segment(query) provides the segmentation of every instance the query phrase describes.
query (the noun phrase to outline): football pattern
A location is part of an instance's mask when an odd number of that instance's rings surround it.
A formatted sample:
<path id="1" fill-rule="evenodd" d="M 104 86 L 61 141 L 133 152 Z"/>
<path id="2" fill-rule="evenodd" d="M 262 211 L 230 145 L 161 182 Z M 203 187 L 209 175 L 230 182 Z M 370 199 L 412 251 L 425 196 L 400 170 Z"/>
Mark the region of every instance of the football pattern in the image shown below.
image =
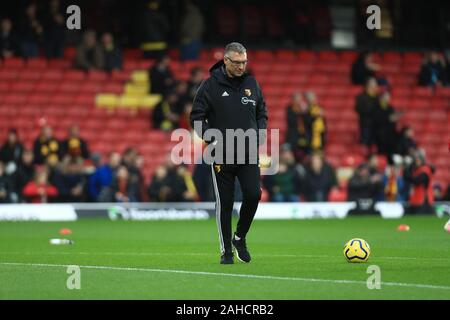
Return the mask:
<path id="1" fill-rule="evenodd" d="M 370 255 L 370 247 L 366 241 L 362 239 L 358 238 L 354 238 L 356 239 L 352 239 L 345 244 L 343 253 L 347 261 L 350 262 L 358 263 L 365 262 L 367 261 Z"/>

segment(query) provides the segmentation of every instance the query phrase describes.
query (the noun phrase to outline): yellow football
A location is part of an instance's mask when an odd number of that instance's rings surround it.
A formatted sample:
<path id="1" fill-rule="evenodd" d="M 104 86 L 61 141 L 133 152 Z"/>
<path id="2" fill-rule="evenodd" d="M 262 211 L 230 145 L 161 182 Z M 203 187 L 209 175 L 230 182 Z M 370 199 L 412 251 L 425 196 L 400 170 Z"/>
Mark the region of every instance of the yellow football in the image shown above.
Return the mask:
<path id="1" fill-rule="evenodd" d="M 366 262 L 369 258 L 371 250 L 369 245 L 364 239 L 358 238 L 354 238 L 349 241 L 345 244 L 343 252 L 344 256 L 348 262 L 355 263 L 361 263 Z"/>

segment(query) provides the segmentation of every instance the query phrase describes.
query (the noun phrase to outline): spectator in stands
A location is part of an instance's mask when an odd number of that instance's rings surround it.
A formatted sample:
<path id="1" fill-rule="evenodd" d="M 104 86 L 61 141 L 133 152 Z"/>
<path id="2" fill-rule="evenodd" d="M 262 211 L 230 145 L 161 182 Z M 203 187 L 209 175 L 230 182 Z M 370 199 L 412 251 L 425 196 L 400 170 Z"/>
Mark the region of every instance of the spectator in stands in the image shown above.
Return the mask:
<path id="1" fill-rule="evenodd" d="M 336 175 L 332 166 L 325 161 L 321 153 L 314 153 L 311 158 L 309 165 L 306 166 L 306 173 L 303 179 L 302 188 L 302 192 L 306 200 L 312 202 L 324 202 L 328 201 L 328 196 L 332 188 L 337 185 Z"/>
<path id="2" fill-rule="evenodd" d="M 7 139 L 0 149 L 0 161 L 7 165 L 10 163 L 14 163 L 16 167 L 21 161 L 24 148 L 18 137 L 18 133 L 16 129 L 13 128 L 9 130 Z"/>
<path id="3" fill-rule="evenodd" d="M 301 94 L 302 93 L 297 92 L 293 94 L 291 103 L 287 109 L 287 131 L 286 142 L 290 144 L 296 158 L 300 162 L 311 152 L 311 134 L 312 118 L 309 112 L 308 105 Z"/>
<path id="4" fill-rule="evenodd" d="M 2 18 L 0 24 L 0 59 L 8 58 L 19 55 L 19 40 L 15 33 L 14 34 L 12 22 L 10 18 Z"/>
<path id="5" fill-rule="evenodd" d="M 402 174 L 401 170 L 401 166 L 397 165 L 390 165 L 392 166 L 387 166 L 383 178 L 383 188 L 384 194 L 383 201 L 394 202 L 402 202 L 408 200 L 404 196 L 405 183 Z"/>
<path id="6" fill-rule="evenodd" d="M 374 113 L 378 106 L 379 102 L 377 94 L 378 94 L 378 86 L 377 82 L 375 78 L 369 78 L 367 81 L 366 86 L 364 91 L 356 97 L 355 109 L 358 114 L 359 118 L 360 136 L 360 142 L 367 146 L 369 153 L 375 139 L 374 136 L 374 126 L 373 121 Z"/>
<path id="7" fill-rule="evenodd" d="M 30 150 L 24 150 L 21 161 L 18 166 L 17 169 L 12 176 L 12 179 L 14 188 L 14 192 L 17 196 L 17 202 L 22 202 L 23 200 L 22 192 L 27 183 L 28 183 L 33 179 L 35 172 L 34 167 L 34 163 L 33 152 Z"/>
<path id="8" fill-rule="evenodd" d="M 145 177 L 143 173 L 145 161 L 145 157 L 143 155 L 139 154 L 138 154 L 135 161 L 135 167 L 136 177 L 138 178 L 139 188 L 139 201 L 147 202 L 149 200 L 148 197 L 146 188 Z"/>
<path id="9" fill-rule="evenodd" d="M 163 202 L 168 201 L 169 197 L 171 193 L 171 187 L 169 181 L 167 168 L 163 165 L 160 165 L 156 170 L 153 176 L 150 184 L 148 188 L 148 194 L 150 201 L 159 202 Z"/>
<path id="10" fill-rule="evenodd" d="M 45 164 L 50 157 L 52 162 L 58 162 L 59 158 L 60 150 L 60 145 L 58 141 L 53 137 L 53 131 L 51 127 L 45 124 L 41 129 L 39 137 L 34 141 L 34 145 L 33 149 L 34 157 L 35 164 Z"/>
<path id="11" fill-rule="evenodd" d="M 308 4 L 296 1 L 291 1 L 287 4 L 294 7 L 287 8 L 286 12 L 290 17 L 288 26 L 289 28 L 289 35 L 292 35 L 294 40 L 296 44 L 309 47 L 314 37 L 314 23 L 315 19 L 313 18 L 309 9 L 308 10 L 309 5 Z"/>
<path id="12" fill-rule="evenodd" d="M 192 0 L 188 0 L 184 2 L 185 7 L 184 10 L 184 14 L 181 20 L 180 31 L 180 37 L 181 45 L 180 56 L 181 60 L 197 60 L 199 57 L 199 52 L 201 48 L 201 44 L 202 38 L 204 31 L 204 19 L 202 14 L 200 10 L 196 4 Z"/>
<path id="13" fill-rule="evenodd" d="M 31 3 L 26 7 L 25 14 L 20 24 L 21 46 L 22 56 L 26 58 L 31 58 L 39 56 L 39 44 L 42 40 L 43 35 L 44 31 L 41 21 L 37 18 L 37 7 L 35 3 Z"/>
<path id="14" fill-rule="evenodd" d="M 84 192 L 86 184 L 86 178 L 83 171 L 83 163 L 81 158 L 67 156 L 63 158 L 60 166 L 54 174 L 54 176 L 52 180 L 55 186 L 58 190 L 58 198 L 59 202 L 81 202 L 84 198 Z"/>
<path id="15" fill-rule="evenodd" d="M 175 83 L 175 79 L 172 71 L 170 67 L 170 56 L 163 56 L 151 67 L 149 71 L 150 87 L 151 93 L 158 94 L 167 94 L 173 87 Z"/>
<path id="16" fill-rule="evenodd" d="M 41 167 L 36 171 L 34 180 L 27 183 L 23 190 L 23 196 L 27 199 L 33 203 L 45 203 L 49 202 L 50 198 L 54 198 L 59 194 L 56 188 L 48 182 L 48 173 L 45 167 Z"/>
<path id="17" fill-rule="evenodd" d="M 169 164 L 170 159 L 165 164 L 158 167 L 153 177 L 148 189 L 148 194 L 151 201 L 164 202 L 194 201 L 199 198 L 196 187 L 191 174 L 184 165 L 176 167 L 172 164 Z"/>
<path id="18" fill-rule="evenodd" d="M 156 58 L 161 58 L 167 49 L 167 42 L 170 29 L 170 25 L 168 20 L 164 13 L 160 9 L 160 2 L 157 0 L 151 0 L 143 11 L 139 21 L 139 28 L 138 32 L 141 36 L 141 47 L 144 53 L 144 57 L 153 59 Z"/>
<path id="19" fill-rule="evenodd" d="M 396 144 L 398 140 L 397 133 L 397 124 L 399 117 L 399 115 L 391 105 L 390 100 L 391 95 L 388 91 L 384 91 L 380 96 L 378 105 L 374 111 L 373 120 L 375 142 L 377 146 L 378 153 L 386 156 L 390 164 L 394 163 L 392 157 L 395 152 Z"/>
<path id="20" fill-rule="evenodd" d="M 185 105 L 190 102 L 192 102 L 192 100 L 189 95 L 188 90 L 188 83 L 185 81 L 177 81 L 176 84 L 175 88 L 175 92 L 178 98 L 177 107 L 177 108 L 176 112 L 180 114 L 183 113 Z"/>
<path id="21" fill-rule="evenodd" d="M 47 58 L 59 58 L 63 57 L 64 49 L 65 35 L 66 27 L 65 14 L 64 10 L 61 5 L 59 0 L 51 0 L 48 4 L 45 11 L 44 26 L 44 42 L 46 54 Z"/>
<path id="22" fill-rule="evenodd" d="M 183 111 L 180 112 L 178 108 L 178 97 L 175 92 L 170 92 L 160 103 L 156 105 L 152 113 L 152 124 L 154 129 L 160 129 L 165 131 L 170 130 L 177 128 L 180 120 L 180 117 Z"/>
<path id="23" fill-rule="evenodd" d="M 127 167 L 123 165 L 117 169 L 117 174 L 113 179 L 111 187 L 115 202 L 139 202 L 139 195 L 140 191 L 139 188 L 139 184 L 135 181 L 131 181 L 129 173 Z"/>
<path id="24" fill-rule="evenodd" d="M 447 185 L 447 190 L 444 196 L 443 197 L 442 201 L 450 201 L 450 184 Z"/>
<path id="25" fill-rule="evenodd" d="M 376 73 L 381 69 L 380 65 L 373 62 L 373 57 L 370 51 L 363 51 L 358 57 L 355 61 L 352 66 L 351 73 L 352 83 L 356 85 L 362 85 L 366 84 L 368 79 L 375 77 Z"/>
<path id="26" fill-rule="evenodd" d="M 294 155 L 290 149 L 283 146 L 281 149 L 280 160 L 278 172 L 274 175 L 268 175 L 264 176 L 263 181 L 264 187 L 269 191 L 269 200 L 275 202 L 299 202 L 300 186 L 300 176 L 297 170 Z"/>
<path id="27" fill-rule="evenodd" d="M 191 74 L 190 78 L 188 82 L 188 93 L 191 100 L 193 100 L 198 89 L 204 79 L 204 72 L 202 68 L 200 67 L 195 67 L 191 69 Z"/>
<path id="28" fill-rule="evenodd" d="M 444 201 L 443 198 L 444 197 L 442 188 L 440 184 L 437 183 L 433 185 L 433 197 L 434 201 Z"/>
<path id="29" fill-rule="evenodd" d="M 111 33 L 107 32 L 102 35 L 101 39 L 105 65 L 104 66 L 105 70 L 109 72 L 118 70 L 122 69 L 122 52 L 116 43 Z"/>
<path id="30" fill-rule="evenodd" d="M 78 125 L 73 125 L 69 128 L 68 137 L 62 142 L 61 149 L 61 157 L 68 155 L 73 158 L 89 159 L 90 155 L 87 142 L 80 137 L 80 130 Z"/>
<path id="31" fill-rule="evenodd" d="M 434 213 L 433 202 L 434 204 L 433 189 L 433 176 L 435 171 L 434 167 L 427 163 L 425 157 L 423 150 L 417 150 L 414 155 L 414 162 L 405 169 L 404 177 L 411 188 L 409 200 L 409 204 L 408 213 L 419 214 L 425 213 L 430 214 Z"/>
<path id="32" fill-rule="evenodd" d="M 105 65 L 103 51 L 100 45 L 97 43 L 96 34 L 94 31 L 90 30 L 85 32 L 83 36 L 82 43 L 78 46 L 76 50 L 75 61 L 75 67 L 86 71 L 93 70 L 103 70 Z"/>
<path id="33" fill-rule="evenodd" d="M 308 104 L 309 112 L 311 116 L 311 149 L 314 153 L 314 151 L 319 151 L 323 150 L 325 145 L 326 139 L 326 124 L 322 108 L 318 105 L 317 97 L 315 93 L 310 91 L 305 93 L 305 98 Z"/>
<path id="34" fill-rule="evenodd" d="M 447 86 L 450 86 L 450 49 L 448 49 L 445 54 L 445 58 L 446 72 Z"/>
<path id="35" fill-rule="evenodd" d="M 355 212 L 374 213 L 375 211 L 374 207 L 377 195 L 379 195 L 382 188 L 382 181 L 380 175 L 371 175 L 369 166 L 366 164 L 361 164 L 355 171 L 348 184 L 348 201 L 353 201 L 357 204 Z"/>
<path id="36" fill-rule="evenodd" d="M 151 183 L 148 190 L 149 199 L 157 199 L 154 201 L 180 202 L 181 201 L 191 201 L 191 192 L 193 191 L 192 186 L 195 187 L 194 183 L 188 187 L 189 177 L 184 176 L 185 170 L 181 169 L 172 162 L 169 154 L 163 166 L 165 170 L 159 169 L 158 179 Z M 161 191 L 157 189 L 161 187 Z"/>
<path id="37" fill-rule="evenodd" d="M 380 181 L 384 180 L 383 179 L 383 172 L 379 170 L 383 170 L 383 168 L 380 168 L 380 165 L 379 160 L 380 156 L 376 154 L 371 154 L 369 157 L 368 164 L 370 178 L 373 180 Z M 381 187 L 377 190 L 375 197 L 376 202 L 377 201 L 381 201 L 383 198 L 383 193 Z"/>
<path id="38" fill-rule="evenodd" d="M 184 109 L 182 114 L 181 115 L 178 123 L 178 127 L 181 128 L 188 130 L 191 130 L 190 118 L 191 110 L 192 112 L 193 103 L 191 102 L 189 102 L 184 105 Z"/>
<path id="39" fill-rule="evenodd" d="M 215 200 L 212 178 L 211 173 L 211 166 L 202 161 L 203 163 L 195 164 L 193 172 L 193 180 L 199 196 L 200 201 L 205 202 L 211 201 L 211 202 Z"/>
<path id="40" fill-rule="evenodd" d="M 138 190 L 136 197 L 139 202 L 142 197 L 142 192 L 146 193 L 145 192 L 144 180 L 145 180 L 141 170 L 143 163 L 143 159 L 135 148 L 129 146 L 124 152 L 122 156 L 122 164 L 127 168 L 128 174 L 128 179 L 131 186 L 137 186 Z"/>
<path id="41" fill-rule="evenodd" d="M 424 86 L 441 87 L 447 84 L 448 78 L 447 80 L 445 60 L 443 56 L 439 52 L 433 51 L 427 54 L 422 64 L 419 76 L 419 85 Z"/>
<path id="42" fill-rule="evenodd" d="M 95 201 L 100 202 L 105 202 L 112 201 L 112 196 L 110 187 L 114 175 L 121 162 L 121 155 L 116 152 L 112 152 L 109 156 L 109 162 L 106 164 L 96 169 L 96 171 L 89 178 L 88 185 L 88 189 L 90 197 Z"/>
<path id="43" fill-rule="evenodd" d="M 178 179 L 174 180 L 180 184 L 179 190 L 182 191 L 180 201 L 187 202 L 195 201 L 198 200 L 198 196 L 194 181 L 193 180 L 192 174 L 185 165 L 180 165 L 177 169 L 177 178 Z"/>
<path id="44" fill-rule="evenodd" d="M 397 146 L 396 150 L 398 154 L 404 157 L 412 157 L 416 151 L 418 146 L 416 141 L 414 139 L 414 132 L 412 128 L 407 126 L 404 126 L 400 131 L 399 138 L 397 142 Z"/>
<path id="45" fill-rule="evenodd" d="M 12 191 L 11 182 L 9 178 L 7 176 L 5 172 L 5 167 L 4 163 L 0 161 L 0 204 L 3 203 L 10 203 L 11 199 L 10 195 Z"/>

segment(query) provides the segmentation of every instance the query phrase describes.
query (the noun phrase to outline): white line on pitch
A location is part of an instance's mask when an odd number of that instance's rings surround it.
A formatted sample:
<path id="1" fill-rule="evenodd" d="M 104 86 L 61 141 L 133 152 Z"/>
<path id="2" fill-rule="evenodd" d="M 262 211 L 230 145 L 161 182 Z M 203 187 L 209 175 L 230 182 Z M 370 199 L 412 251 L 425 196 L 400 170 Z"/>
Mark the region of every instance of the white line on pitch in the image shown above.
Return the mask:
<path id="1" fill-rule="evenodd" d="M 347 280 L 325 279 L 292 277 L 272 276 L 262 275 L 242 274 L 220 273 L 197 271 L 176 270 L 170 269 L 139 268 L 133 267 L 124 267 L 102 266 L 79 265 L 80 268 L 89 269 L 105 270 L 124 271 L 152 272 L 165 273 L 171 273 L 195 275 L 231 277 L 268 280 L 315 282 L 342 284 L 357 284 L 366 285 L 366 281 Z M 450 290 L 450 286 L 443 286 L 423 284 L 404 283 L 392 282 L 383 282 L 380 284 L 385 286 L 402 287 L 420 288 L 433 289 L 437 289 Z M 6 262 L 0 262 L 0 265 L 7 266 L 55 267 L 67 267 L 70 265 L 58 264 L 28 263 Z"/>
<path id="2" fill-rule="evenodd" d="M 173 255 L 182 256 L 215 256 L 218 254 L 208 253 L 191 253 L 173 252 L 174 253 L 167 252 L 165 253 L 151 252 L 83 252 L 0 252 L 0 254 L 4 254 L 19 255 L 21 254 L 26 255 L 98 255 L 143 256 L 175 256 Z M 276 258 L 280 257 L 293 258 L 336 258 L 337 256 L 326 255 L 292 254 L 255 254 L 255 257 L 272 257 Z M 376 259 L 381 260 L 415 260 L 438 261 L 450 261 L 450 258 L 416 257 L 403 257 L 381 256 L 377 256 Z"/>

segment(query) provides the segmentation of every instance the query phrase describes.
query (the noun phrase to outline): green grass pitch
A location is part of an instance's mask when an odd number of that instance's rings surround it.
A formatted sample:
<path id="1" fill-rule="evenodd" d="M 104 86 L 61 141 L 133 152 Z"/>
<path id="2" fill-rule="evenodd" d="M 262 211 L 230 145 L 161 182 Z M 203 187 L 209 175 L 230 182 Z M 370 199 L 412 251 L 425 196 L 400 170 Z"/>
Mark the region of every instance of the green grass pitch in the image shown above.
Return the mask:
<path id="1" fill-rule="evenodd" d="M 0 222 L 0 299 L 450 299 L 450 234 L 442 230 L 446 220 L 433 217 L 409 217 L 398 220 L 390 220 L 377 217 L 351 217 L 341 220 L 254 221 L 247 241 L 254 260 L 249 264 L 237 262 L 233 265 L 219 265 L 217 228 L 214 220 L 200 221 L 154 221 L 140 222 L 87 219 L 74 222 Z M 342 252 L 344 243 L 354 237 L 361 237 L 370 244 L 372 251 L 369 262 L 361 264 L 351 264 L 345 261 Z M 81 290 L 67 290 L 67 265 L 79 265 L 81 272 Z M 49 238 L 59 238 L 58 230 L 65 227 L 72 229 L 75 245 L 55 246 L 49 244 Z M 366 283 L 368 276 L 367 269 L 369 265 L 378 265 L 381 271 L 381 289 L 368 289 Z M 410 232 L 397 232 L 396 228 L 401 222 L 411 226 Z"/>

